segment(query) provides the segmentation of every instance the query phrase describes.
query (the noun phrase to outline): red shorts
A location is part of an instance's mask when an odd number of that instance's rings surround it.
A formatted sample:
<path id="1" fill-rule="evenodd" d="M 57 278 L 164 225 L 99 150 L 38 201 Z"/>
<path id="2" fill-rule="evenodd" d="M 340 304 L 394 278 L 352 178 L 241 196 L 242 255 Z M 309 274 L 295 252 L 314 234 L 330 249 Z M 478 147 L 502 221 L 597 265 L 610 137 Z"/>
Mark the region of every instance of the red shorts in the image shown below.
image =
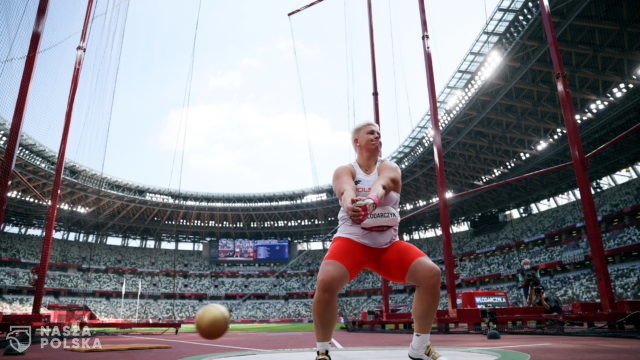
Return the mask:
<path id="1" fill-rule="evenodd" d="M 383 248 L 370 247 L 349 238 L 343 237 L 335 237 L 332 242 L 328 251 L 324 259 L 337 261 L 347 268 L 351 280 L 357 276 L 362 269 L 368 269 L 375 272 L 388 280 L 399 283 L 406 283 L 406 277 L 410 267 L 416 259 L 427 255 L 415 246 L 405 241 L 394 241 L 390 246 Z"/>

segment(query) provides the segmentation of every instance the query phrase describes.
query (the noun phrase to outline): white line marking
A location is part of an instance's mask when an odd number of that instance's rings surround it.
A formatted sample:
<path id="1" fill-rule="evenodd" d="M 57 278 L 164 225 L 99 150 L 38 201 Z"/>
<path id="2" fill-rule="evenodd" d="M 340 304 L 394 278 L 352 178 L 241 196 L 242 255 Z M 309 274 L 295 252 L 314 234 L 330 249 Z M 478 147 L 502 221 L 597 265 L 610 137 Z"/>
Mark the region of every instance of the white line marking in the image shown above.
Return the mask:
<path id="1" fill-rule="evenodd" d="M 127 335 L 119 335 L 125 337 L 135 338 L 148 340 L 152 340 L 172 342 L 177 342 L 182 343 L 199 345 L 217 347 L 236 349 L 244 350 L 261 351 L 270 351 L 268 350 L 251 348 L 243 347 L 239 347 L 227 345 L 222 345 L 205 343 L 188 341 L 178 340 L 164 339 L 148 337 L 144 337 Z"/>
<path id="2" fill-rule="evenodd" d="M 492 349 L 511 348 L 522 347 L 541 346 L 548 346 L 553 344 L 548 343 L 544 343 L 542 344 L 530 344 L 516 345 L 508 346 L 488 347 L 478 347 L 468 348 L 471 349 Z"/>
<path id="3" fill-rule="evenodd" d="M 338 349 L 343 349 L 343 346 L 334 338 L 332 338 L 331 341 Z"/>

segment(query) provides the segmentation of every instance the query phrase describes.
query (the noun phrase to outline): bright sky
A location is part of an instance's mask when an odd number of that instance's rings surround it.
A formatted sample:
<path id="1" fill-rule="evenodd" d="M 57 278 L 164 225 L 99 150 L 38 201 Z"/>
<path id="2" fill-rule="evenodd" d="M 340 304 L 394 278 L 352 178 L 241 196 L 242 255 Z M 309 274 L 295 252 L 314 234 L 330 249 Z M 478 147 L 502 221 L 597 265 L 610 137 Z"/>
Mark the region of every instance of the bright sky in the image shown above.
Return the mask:
<path id="1" fill-rule="evenodd" d="M 142 184 L 201 192 L 238 193 L 295 190 L 330 183 L 332 172 L 339 165 L 354 160 L 348 133 L 354 123 L 373 120 L 372 88 L 366 5 L 366 0 L 327 0 L 292 17 L 291 26 L 287 13 L 306 4 L 310 0 L 240 1 L 203 0 L 196 41 L 192 82 L 188 109 L 183 108 L 191 56 L 198 1 L 136 0 L 130 1 L 104 166 L 105 174 Z M 420 36 L 418 5 L 417 0 L 373 0 L 378 81 L 383 139 L 383 155 L 388 155 L 400 144 L 427 109 L 426 81 Z M 499 0 L 426 0 L 438 93 L 451 76 Z M 97 170 L 101 168 L 103 147 L 71 146 L 69 157 Z M 33 135 L 53 149 L 58 149 L 58 139 L 41 129 Z M 73 129 L 71 143 L 91 142 L 85 132 Z M 300 70 L 301 92 L 292 42 L 292 31 Z M 94 143 L 106 142 L 106 131 L 100 130 Z M 179 165 L 183 149 L 184 163 L 181 172 Z M 83 8 L 65 1 L 63 6 Z M 55 8 L 47 21 L 55 21 Z M 75 50 L 76 39 L 69 46 Z M 95 66 L 85 71 L 97 71 Z"/>

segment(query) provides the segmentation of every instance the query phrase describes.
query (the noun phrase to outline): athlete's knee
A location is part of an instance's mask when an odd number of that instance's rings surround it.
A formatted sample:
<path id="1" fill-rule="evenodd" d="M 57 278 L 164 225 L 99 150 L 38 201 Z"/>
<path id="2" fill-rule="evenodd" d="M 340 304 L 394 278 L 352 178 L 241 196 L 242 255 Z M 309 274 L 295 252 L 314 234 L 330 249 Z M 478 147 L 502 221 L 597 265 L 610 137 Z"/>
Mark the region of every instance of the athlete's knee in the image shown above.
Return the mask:
<path id="1" fill-rule="evenodd" d="M 441 278 L 441 271 L 439 267 L 437 265 L 430 261 L 428 261 L 425 267 L 424 273 L 424 277 L 425 277 L 428 284 L 437 284 L 438 288 L 440 286 Z"/>
<path id="2" fill-rule="evenodd" d="M 319 278 L 317 282 L 316 289 L 316 294 L 322 296 L 333 296 L 338 294 L 341 289 L 341 287 L 334 282 L 325 278 L 324 280 Z"/>
<path id="3" fill-rule="evenodd" d="M 439 267 L 434 263 L 430 260 L 426 258 L 422 258 L 417 260 L 416 266 L 413 266 L 413 273 L 410 274 L 412 282 L 418 286 L 440 286 L 441 278 L 441 271 Z"/>
<path id="4" fill-rule="evenodd" d="M 342 288 L 348 280 L 348 273 L 343 272 L 338 269 L 322 269 L 318 274 L 316 282 L 316 293 L 323 295 L 337 295 Z"/>
<path id="5" fill-rule="evenodd" d="M 428 272 L 439 279 L 440 279 L 441 275 L 441 269 L 436 264 L 431 261 L 428 261 L 427 264 Z"/>

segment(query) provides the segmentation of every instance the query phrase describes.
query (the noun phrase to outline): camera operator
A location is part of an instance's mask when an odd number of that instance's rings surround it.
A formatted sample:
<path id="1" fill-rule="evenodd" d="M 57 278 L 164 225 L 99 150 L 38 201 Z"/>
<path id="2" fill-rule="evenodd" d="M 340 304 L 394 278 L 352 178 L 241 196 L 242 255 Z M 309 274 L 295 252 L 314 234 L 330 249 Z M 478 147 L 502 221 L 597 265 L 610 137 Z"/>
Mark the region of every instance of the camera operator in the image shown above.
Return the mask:
<path id="1" fill-rule="evenodd" d="M 563 312 L 559 301 L 557 297 L 551 295 L 547 295 L 543 286 L 539 285 L 532 287 L 532 292 L 530 293 L 530 297 L 529 302 L 530 306 L 543 306 L 545 310 L 544 311 L 545 314 L 562 314 Z"/>
<path id="2" fill-rule="evenodd" d="M 532 267 L 529 259 L 524 259 L 521 263 L 521 268 L 517 272 L 519 284 L 522 289 L 524 297 L 523 297 L 525 305 L 529 303 L 531 288 L 540 285 L 540 270 Z"/>

